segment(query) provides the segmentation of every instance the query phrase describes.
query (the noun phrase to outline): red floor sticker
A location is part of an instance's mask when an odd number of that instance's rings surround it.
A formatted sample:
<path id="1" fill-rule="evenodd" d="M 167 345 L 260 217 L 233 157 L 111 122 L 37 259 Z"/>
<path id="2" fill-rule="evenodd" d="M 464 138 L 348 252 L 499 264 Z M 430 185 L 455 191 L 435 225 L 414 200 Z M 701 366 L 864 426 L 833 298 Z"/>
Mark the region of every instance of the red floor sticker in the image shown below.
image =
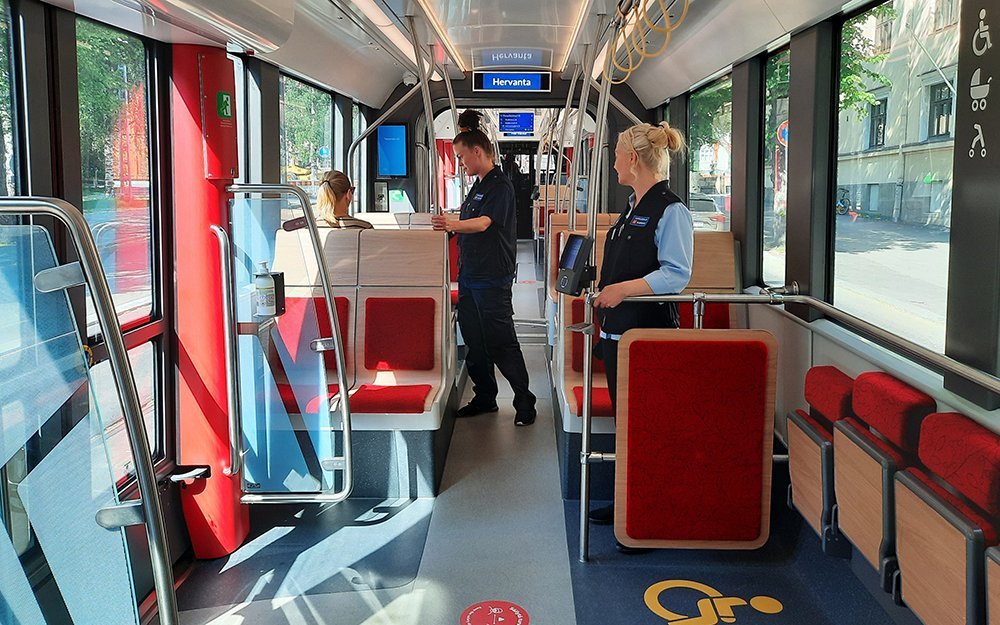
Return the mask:
<path id="1" fill-rule="evenodd" d="M 504 601 L 489 601 L 477 603 L 471 606 L 464 611 L 460 619 L 460 625 L 529 625 L 530 619 L 525 609 L 515 604 Z"/>

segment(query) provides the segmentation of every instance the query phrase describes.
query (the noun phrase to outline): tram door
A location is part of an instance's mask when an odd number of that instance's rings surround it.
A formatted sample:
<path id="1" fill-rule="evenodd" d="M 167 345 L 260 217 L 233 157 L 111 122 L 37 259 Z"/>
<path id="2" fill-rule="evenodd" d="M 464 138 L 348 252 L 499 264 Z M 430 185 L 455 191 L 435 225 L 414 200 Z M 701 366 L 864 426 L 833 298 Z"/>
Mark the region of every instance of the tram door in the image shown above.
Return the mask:
<path id="1" fill-rule="evenodd" d="M 499 146 L 501 159 L 501 167 L 511 180 L 515 189 L 517 234 L 518 239 L 531 239 L 533 235 L 532 230 L 532 202 L 531 195 L 536 173 L 536 164 L 535 159 L 538 148 L 537 142 L 500 142 Z"/>
<path id="2" fill-rule="evenodd" d="M 315 341 L 332 337 L 332 326 L 318 271 L 318 262 L 297 201 L 291 196 L 273 199 L 237 196 L 231 206 L 232 258 L 237 372 L 230 384 L 237 384 L 242 432 L 242 472 L 244 496 L 297 493 L 314 494 L 334 492 L 342 487 L 342 430 L 335 402 L 339 401 L 335 352 L 324 349 Z M 345 306 L 340 313 L 342 337 L 348 313 Z M 273 287 L 275 296 L 272 309 L 268 291 Z"/>

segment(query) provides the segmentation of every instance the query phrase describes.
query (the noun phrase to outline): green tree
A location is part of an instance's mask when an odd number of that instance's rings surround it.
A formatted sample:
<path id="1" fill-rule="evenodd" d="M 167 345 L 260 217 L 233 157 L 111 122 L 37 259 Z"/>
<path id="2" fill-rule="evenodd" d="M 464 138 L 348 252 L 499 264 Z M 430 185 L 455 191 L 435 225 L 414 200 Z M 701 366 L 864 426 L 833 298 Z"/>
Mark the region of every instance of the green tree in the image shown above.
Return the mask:
<path id="1" fill-rule="evenodd" d="M 730 78 L 727 77 L 691 95 L 689 102 L 688 143 L 693 154 L 704 145 L 723 144 L 728 150 L 732 128 L 731 106 L 732 102 L 732 84 Z"/>
<path id="2" fill-rule="evenodd" d="M 887 58 L 888 54 L 877 49 L 874 41 L 864 34 L 864 28 L 869 20 L 894 20 L 898 15 L 890 1 L 846 21 L 842 31 L 841 48 L 839 111 L 854 111 L 860 116 L 867 115 L 870 106 L 876 103 L 876 98 L 870 93 L 871 85 L 887 87 L 892 86 L 890 80 L 878 71 L 878 66 Z"/>
<path id="3" fill-rule="evenodd" d="M 93 189 L 106 179 L 108 158 L 115 136 L 115 125 L 123 109 L 123 105 L 128 94 L 136 92 L 146 82 L 145 48 L 138 38 L 99 24 L 82 19 L 77 21 L 77 48 L 82 170 L 85 189 Z"/>
<path id="4" fill-rule="evenodd" d="M 332 147 L 332 98 L 330 94 L 288 77 L 282 77 L 283 122 L 282 127 L 282 160 L 285 167 L 293 166 L 308 169 L 312 175 L 329 166 L 329 158 L 319 158 L 318 151 L 320 147 Z"/>

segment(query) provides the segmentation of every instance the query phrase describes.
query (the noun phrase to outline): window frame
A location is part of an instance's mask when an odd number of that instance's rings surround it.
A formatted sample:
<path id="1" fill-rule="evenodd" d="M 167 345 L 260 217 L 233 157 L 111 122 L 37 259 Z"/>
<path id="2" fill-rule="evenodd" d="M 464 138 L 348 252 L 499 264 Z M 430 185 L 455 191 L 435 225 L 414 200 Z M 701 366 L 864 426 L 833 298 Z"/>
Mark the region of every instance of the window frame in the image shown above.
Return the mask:
<path id="1" fill-rule="evenodd" d="M 934 15 L 934 33 L 958 24 L 959 19 L 959 12 L 958 0 L 935 0 Z M 949 18 L 946 22 L 942 17 L 946 6 Z"/>
<path id="2" fill-rule="evenodd" d="M 869 105 L 868 135 L 867 150 L 873 150 L 883 148 L 886 144 L 886 139 L 888 115 L 888 95 L 880 98 L 876 98 L 876 102 Z M 881 134 L 877 123 L 879 118 L 881 121 Z"/>
<path id="3" fill-rule="evenodd" d="M 946 83 L 944 81 L 928 86 L 928 120 L 927 135 L 928 139 L 938 139 L 950 137 L 953 131 L 955 97 Z M 947 119 L 945 131 L 941 133 L 935 132 L 938 128 L 938 122 L 943 118 Z M 947 96 L 943 98 L 935 98 L 935 90 L 939 90 Z M 935 109 L 946 103 L 946 105 L 937 111 Z"/>

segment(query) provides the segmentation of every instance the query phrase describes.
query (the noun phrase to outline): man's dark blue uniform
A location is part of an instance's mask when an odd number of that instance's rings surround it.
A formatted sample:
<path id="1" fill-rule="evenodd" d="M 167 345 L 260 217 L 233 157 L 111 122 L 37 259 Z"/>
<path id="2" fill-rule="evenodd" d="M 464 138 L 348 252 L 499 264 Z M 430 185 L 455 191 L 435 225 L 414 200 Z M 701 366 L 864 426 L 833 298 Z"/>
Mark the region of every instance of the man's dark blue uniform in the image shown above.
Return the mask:
<path id="1" fill-rule="evenodd" d="M 486 216 L 492 221 L 484 232 L 458 234 L 459 256 L 459 283 L 458 320 L 468 352 L 465 362 L 474 385 L 473 406 L 484 409 L 494 407 L 498 390 L 494 368 L 494 364 L 509 382 L 514 392 L 513 403 L 519 422 L 529 423 L 535 419 L 535 398 L 528 388 L 528 374 L 513 323 L 512 286 L 516 273 L 515 198 L 513 185 L 499 167 L 495 167 L 473 185 L 461 209 L 461 221 Z"/>

